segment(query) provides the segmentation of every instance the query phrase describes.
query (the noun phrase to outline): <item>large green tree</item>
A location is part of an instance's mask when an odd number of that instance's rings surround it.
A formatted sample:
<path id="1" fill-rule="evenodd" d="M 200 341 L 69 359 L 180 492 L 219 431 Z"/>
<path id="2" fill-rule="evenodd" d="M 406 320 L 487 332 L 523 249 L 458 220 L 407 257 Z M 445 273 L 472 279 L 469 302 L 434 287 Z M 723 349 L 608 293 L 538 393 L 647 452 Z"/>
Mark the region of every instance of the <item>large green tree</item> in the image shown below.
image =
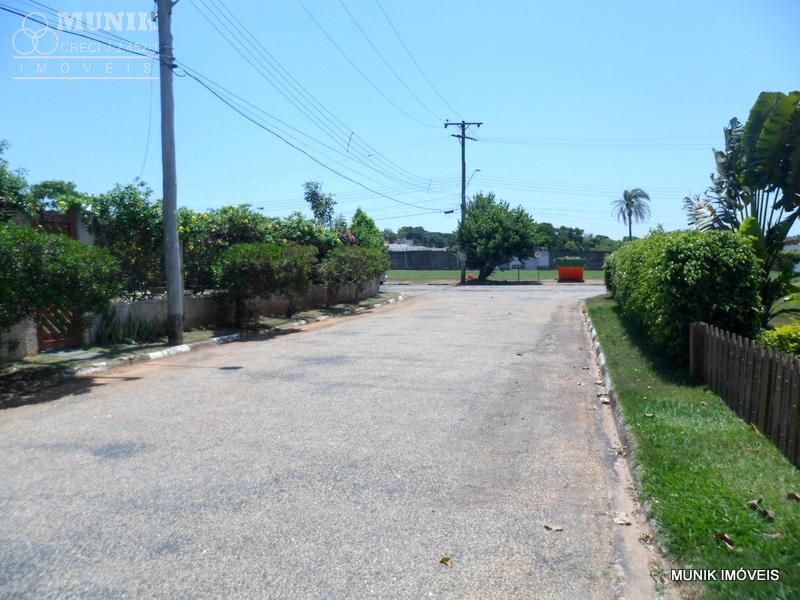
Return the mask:
<path id="1" fill-rule="evenodd" d="M 624 190 L 622 197 L 613 202 L 614 211 L 618 219 L 628 226 L 629 234 L 628 238 L 632 240 L 632 226 L 633 222 L 642 223 L 646 222 L 650 215 L 649 203 L 650 197 L 645 191 L 640 188 L 635 188 L 631 190 Z"/>
<path id="2" fill-rule="evenodd" d="M 382 250 L 384 247 L 384 237 L 382 232 L 377 226 L 372 218 L 367 215 L 361 208 L 358 208 L 354 214 L 350 226 L 350 230 L 355 237 L 358 246 Z"/>
<path id="3" fill-rule="evenodd" d="M 479 269 L 478 281 L 485 281 L 499 265 L 508 262 L 515 257 L 522 259 L 532 256 L 537 247 L 541 246 L 543 241 L 532 218 L 521 206 L 513 209 L 504 201 L 496 199 L 494 194 L 479 193 L 469 202 L 466 216 L 456 233 L 459 250 L 465 253 L 468 267 Z"/>

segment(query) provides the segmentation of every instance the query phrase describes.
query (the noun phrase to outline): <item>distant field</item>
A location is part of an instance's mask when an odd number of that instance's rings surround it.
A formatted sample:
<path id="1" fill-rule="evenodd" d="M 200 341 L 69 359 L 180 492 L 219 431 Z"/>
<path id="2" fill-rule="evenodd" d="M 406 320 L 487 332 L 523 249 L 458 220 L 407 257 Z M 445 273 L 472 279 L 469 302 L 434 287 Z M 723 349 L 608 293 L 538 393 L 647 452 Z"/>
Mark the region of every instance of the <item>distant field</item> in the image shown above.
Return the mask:
<path id="1" fill-rule="evenodd" d="M 435 281 L 439 280 L 458 281 L 460 277 L 460 271 L 456 270 L 389 270 L 387 283 L 411 281 Z M 509 271 L 496 271 L 489 279 L 496 281 L 517 281 L 517 271 L 511 270 Z M 537 281 L 537 274 L 537 270 L 520 270 L 519 275 L 519 281 Z M 542 280 L 552 280 L 557 278 L 557 271 L 541 269 L 538 276 Z M 585 279 L 603 280 L 603 271 L 585 271 Z M 478 271 L 468 270 L 467 274 L 477 277 Z"/>

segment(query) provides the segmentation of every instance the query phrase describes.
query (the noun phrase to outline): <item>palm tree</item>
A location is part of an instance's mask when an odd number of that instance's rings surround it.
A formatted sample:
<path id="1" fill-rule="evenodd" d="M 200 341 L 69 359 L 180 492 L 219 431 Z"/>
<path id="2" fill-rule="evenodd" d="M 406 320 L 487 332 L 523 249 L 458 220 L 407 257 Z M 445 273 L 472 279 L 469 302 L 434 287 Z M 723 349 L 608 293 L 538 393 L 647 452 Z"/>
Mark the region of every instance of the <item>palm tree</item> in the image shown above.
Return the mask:
<path id="1" fill-rule="evenodd" d="M 632 222 L 644 223 L 650 217 L 650 210 L 648 203 L 650 200 L 649 195 L 643 190 L 639 188 L 635 188 L 631 190 L 624 190 L 622 198 L 616 200 L 613 204 L 616 217 L 629 227 L 629 240 L 632 239 Z"/>

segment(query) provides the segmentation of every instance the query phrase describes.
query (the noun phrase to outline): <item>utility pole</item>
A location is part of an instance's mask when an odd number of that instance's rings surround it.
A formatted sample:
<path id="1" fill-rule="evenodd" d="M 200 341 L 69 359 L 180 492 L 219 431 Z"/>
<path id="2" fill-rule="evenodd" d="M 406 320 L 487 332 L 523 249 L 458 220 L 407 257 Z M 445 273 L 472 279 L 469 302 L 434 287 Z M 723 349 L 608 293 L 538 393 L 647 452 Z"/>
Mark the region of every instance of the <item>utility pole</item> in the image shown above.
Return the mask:
<path id="1" fill-rule="evenodd" d="M 177 221 L 177 182 L 175 152 L 173 74 L 174 63 L 171 26 L 171 17 L 172 9 L 176 1 L 170 0 L 157 0 L 157 11 L 159 44 L 161 116 L 164 242 L 165 263 L 167 283 L 168 320 L 167 324 L 169 345 L 178 345 L 183 343 L 183 297 L 184 293 L 181 264 L 180 244 Z"/>
<path id="2" fill-rule="evenodd" d="M 474 141 L 477 139 L 465 135 L 468 127 L 473 125 L 479 128 L 483 124 L 480 122 L 466 122 L 462 120 L 461 122 L 445 122 L 445 128 L 452 126 L 457 126 L 460 130 L 460 134 L 452 134 L 452 136 L 460 140 L 461 148 L 461 162 L 462 166 L 461 175 L 461 218 L 460 222 L 463 227 L 466 214 L 466 166 L 465 143 L 467 139 Z M 460 279 L 461 284 L 464 284 L 466 279 L 466 267 L 462 261 Z"/>

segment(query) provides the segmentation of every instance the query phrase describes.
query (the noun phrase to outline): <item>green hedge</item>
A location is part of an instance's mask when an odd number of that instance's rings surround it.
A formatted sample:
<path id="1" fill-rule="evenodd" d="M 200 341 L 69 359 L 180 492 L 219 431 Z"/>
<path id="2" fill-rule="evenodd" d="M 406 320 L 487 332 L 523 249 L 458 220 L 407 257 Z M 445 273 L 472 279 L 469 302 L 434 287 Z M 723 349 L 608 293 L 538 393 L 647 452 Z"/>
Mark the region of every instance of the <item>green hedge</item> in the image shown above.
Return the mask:
<path id="1" fill-rule="evenodd" d="M 746 240 L 730 232 L 716 231 L 656 232 L 646 238 L 629 243 L 615 252 L 606 264 L 611 290 L 628 321 L 642 328 L 656 345 L 675 358 L 685 359 L 688 355 L 688 325 L 694 321 L 703 321 L 748 337 L 754 337 L 758 330 L 759 317 L 762 307 L 759 292 L 762 283 L 760 263 Z"/>
<path id="2" fill-rule="evenodd" d="M 559 257 L 555 260 L 557 266 L 572 267 L 581 267 L 585 266 L 586 259 L 582 257 L 570 256 L 565 256 Z"/>
<path id="3" fill-rule="evenodd" d="M 39 310 L 75 310 L 81 313 L 95 313 L 101 311 L 120 290 L 121 277 L 118 261 L 105 249 L 86 245 L 59 234 L 48 234 L 34 228 L 10 223 L 0 223 L 0 331 L 24 319 L 32 316 Z"/>
<path id="4" fill-rule="evenodd" d="M 320 266 L 320 275 L 327 286 L 334 290 L 351 283 L 359 285 L 378 278 L 389 269 L 389 261 L 388 254 L 384 249 L 380 249 L 352 246 L 343 246 L 333 250 L 322 262 Z"/>
<path id="5" fill-rule="evenodd" d="M 758 341 L 766 345 L 771 346 L 780 351 L 800 357 L 800 323 L 794 323 L 792 324 L 765 331 L 760 334 Z"/>

